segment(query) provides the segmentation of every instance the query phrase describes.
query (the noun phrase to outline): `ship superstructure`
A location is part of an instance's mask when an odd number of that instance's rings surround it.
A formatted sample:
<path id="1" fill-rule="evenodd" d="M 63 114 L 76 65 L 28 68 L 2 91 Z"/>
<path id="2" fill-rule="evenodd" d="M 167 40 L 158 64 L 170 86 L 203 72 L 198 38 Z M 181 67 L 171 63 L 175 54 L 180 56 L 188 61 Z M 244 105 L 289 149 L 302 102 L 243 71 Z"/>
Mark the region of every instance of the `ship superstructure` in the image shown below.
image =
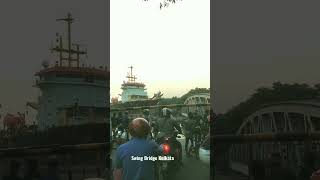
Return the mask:
<path id="1" fill-rule="evenodd" d="M 130 71 L 127 76 L 128 81 L 124 81 L 121 87 L 122 91 L 121 98 L 122 103 L 130 102 L 131 101 L 135 101 L 148 100 L 148 95 L 146 91 L 145 84 L 140 82 L 136 82 L 137 77 L 133 75 L 133 68 L 131 65 L 130 70 Z"/>
<path id="2" fill-rule="evenodd" d="M 57 21 L 62 21 L 67 23 L 67 48 L 64 44 L 63 37 L 57 34 L 56 45 L 51 50 L 59 55 L 59 60 L 51 67 L 48 62 L 43 62 L 43 69 L 34 75 L 37 76 L 36 85 L 34 85 L 40 89 L 41 93 L 38 99 L 37 114 L 38 125 L 41 130 L 55 126 L 63 126 L 92 123 L 106 122 L 107 114 L 107 107 L 109 103 L 107 103 L 109 79 L 109 72 L 106 67 L 99 66 L 99 68 L 89 67 L 84 64 L 80 65 L 80 56 L 88 54 L 86 51 L 80 50 L 80 46 L 77 44 L 73 44 L 71 40 L 71 25 L 74 21 L 74 20 L 69 12 L 68 17 L 61 19 L 57 19 Z"/>

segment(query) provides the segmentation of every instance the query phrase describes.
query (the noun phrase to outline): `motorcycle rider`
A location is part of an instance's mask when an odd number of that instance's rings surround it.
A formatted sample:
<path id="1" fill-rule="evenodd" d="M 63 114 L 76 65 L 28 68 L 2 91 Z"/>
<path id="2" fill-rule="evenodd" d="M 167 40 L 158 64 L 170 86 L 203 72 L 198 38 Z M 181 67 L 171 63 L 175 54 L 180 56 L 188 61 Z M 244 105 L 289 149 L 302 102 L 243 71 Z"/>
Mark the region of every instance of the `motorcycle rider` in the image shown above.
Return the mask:
<path id="1" fill-rule="evenodd" d="M 145 118 L 148 122 L 151 128 L 150 134 L 150 138 L 153 139 L 153 137 L 154 137 L 152 133 L 153 131 L 154 123 L 151 117 L 149 109 L 144 109 L 143 112 L 144 120 Z"/>
<path id="2" fill-rule="evenodd" d="M 144 109 L 143 111 L 143 115 L 144 119 L 146 119 L 149 123 L 150 125 L 150 113 L 149 109 Z"/>
<path id="3" fill-rule="evenodd" d="M 193 116 L 193 113 L 191 112 L 188 113 L 188 117 L 187 119 L 184 123 L 184 133 L 186 140 L 185 145 L 185 149 L 187 157 L 191 156 L 190 155 L 189 140 L 190 142 L 190 144 L 192 148 L 194 144 L 193 139 L 193 130 L 195 123 Z"/>
<path id="4" fill-rule="evenodd" d="M 202 137 L 200 138 L 204 140 L 209 132 L 209 128 L 210 126 L 208 118 L 209 118 L 209 110 L 206 110 L 202 117 L 201 130 Z"/>
<path id="5" fill-rule="evenodd" d="M 117 130 L 121 132 L 120 138 L 124 130 L 124 126 L 122 124 L 122 119 L 123 117 L 122 112 L 119 112 L 117 118 L 117 122 L 118 126 L 117 124 Z M 117 136 L 119 134 L 115 133 L 114 136 Z"/>
<path id="6" fill-rule="evenodd" d="M 127 110 L 121 118 L 120 121 L 121 122 L 120 126 L 122 130 L 120 137 L 121 137 L 124 132 L 126 132 L 126 139 L 128 142 L 129 138 L 128 128 L 129 122 L 129 114 Z"/>
<path id="7" fill-rule="evenodd" d="M 118 127 L 118 118 L 116 117 L 116 113 L 113 113 L 112 117 L 111 118 L 112 132 L 115 136 L 117 125 Z"/>
<path id="8" fill-rule="evenodd" d="M 175 148 L 179 150 L 178 158 L 178 162 L 182 165 L 182 147 L 181 143 L 176 139 L 177 132 L 176 134 L 175 128 L 181 135 L 182 133 L 182 132 L 181 128 L 177 122 L 173 119 L 172 115 L 172 111 L 168 108 L 163 108 L 162 111 L 162 118 L 159 118 L 156 127 L 157 136 L 156 139 L 157 139 L 156 142 L 160 144 L 161 143 L 162 143 L 165 137 L 171 137 L 172 141 L 173 148 L 175 149 Z"/>
<path id="9" fill-rule="evenodd" d="M 200 146 L 201 142 L 201 117 L 198 112 L 198 110 L 195 111 L 193 116 L 195 121 L 193 135 L 194 133 L 194 141 L 196 149 Z"/>

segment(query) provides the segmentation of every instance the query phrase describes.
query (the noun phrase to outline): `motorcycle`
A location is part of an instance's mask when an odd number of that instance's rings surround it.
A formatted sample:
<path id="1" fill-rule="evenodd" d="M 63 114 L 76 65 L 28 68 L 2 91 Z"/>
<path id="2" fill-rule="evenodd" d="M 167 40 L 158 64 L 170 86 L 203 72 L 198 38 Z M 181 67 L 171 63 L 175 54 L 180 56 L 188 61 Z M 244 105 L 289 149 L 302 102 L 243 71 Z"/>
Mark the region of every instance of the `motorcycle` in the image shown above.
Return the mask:
<path id="1" fill-rule="evenodd" d="M 120 145 L 126 142 L 127 142 L 127 132 L 124 130 L 117 128 L 115 131 L 115 134 L 113 135 L 114 139 L 114 142 L 118 145 Z"/>
<path id="2" fill-rule="evenodd" d="M 173 179 L 173 177 L 177 171 L 181 168 L 180 157 L 181 159 L 181 147 L 177 147 L 182 145 L 178 145 L 177 142 L 176 137 L 163 137 L 159 144 L 162 150 L 162 155 L 158 157 L 158 171 L 157 176 L 158 176 L 157 180 L 164 180 Z"/>

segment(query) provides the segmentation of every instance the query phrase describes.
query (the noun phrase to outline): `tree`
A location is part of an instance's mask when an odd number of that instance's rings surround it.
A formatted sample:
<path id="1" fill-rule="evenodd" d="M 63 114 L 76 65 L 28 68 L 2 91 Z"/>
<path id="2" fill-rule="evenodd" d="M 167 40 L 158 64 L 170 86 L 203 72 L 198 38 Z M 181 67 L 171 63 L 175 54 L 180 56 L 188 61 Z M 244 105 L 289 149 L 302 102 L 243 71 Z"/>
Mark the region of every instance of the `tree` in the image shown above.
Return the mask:
<path id="1" fill-rule="evenodd" d="M 160 2 L 159 1 L 160 9 L 160 10 L 164 8 L 170 7 L 169 6 L 174 4 L 178 1 L 183 1 L 181 0 L 159 0 Z M 152 1 L 150 0 L 142 0 L 146 2 L 147 1 Z"/>
<path id="2" fill-rule="evenodd" d="M 181 95 L 181 99 L 180 97 L 182 103 L 189 97 L 195 94 L 202 93 L 210 93 L 210 89 L 204 88 L 194 88 L 196 89 L 192 89 L 187 93 L 182 96 Z"/>
<path id="3" fill-rule="evenodd" d="M 223 128 L 225 133 L 234 133 L 239 127 L 245 118 L 249 116 L 249 115 L 257 110 L 262 106 L 266 104 L 274 103 L 284 101 L 298 100 L 313 99 L 317 98 L 320 91 L 320 85 L 310 86 L 307 84 L 300 84 L 296 83 L 292 84 L 287 84 L 279 82 L 272 83 L 272 87 L 263 87 L 256 89 L 254 93 L 246 100 L 240 103 L 236 106 L 232 108 L 223 115 L 223 118 L 217 120 L 215 129 L 220 132 L 221 132 Z M 225 122 L 218 122 L 222 120 Z"/>

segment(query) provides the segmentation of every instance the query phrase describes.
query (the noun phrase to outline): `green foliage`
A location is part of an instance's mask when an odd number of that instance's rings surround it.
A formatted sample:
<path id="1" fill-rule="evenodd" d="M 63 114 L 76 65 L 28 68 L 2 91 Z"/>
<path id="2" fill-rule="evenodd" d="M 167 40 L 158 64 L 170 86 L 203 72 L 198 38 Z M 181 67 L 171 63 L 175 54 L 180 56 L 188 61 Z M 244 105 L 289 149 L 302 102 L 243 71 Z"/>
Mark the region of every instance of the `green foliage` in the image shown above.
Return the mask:
<path id="1" fill-rule="evenodd" d="M 181 99 L 175 96 L 176 97 L 168 98 L 161 98 L 158 104 L 158 105 L 162 105 L 177 104 L 181 104 Z"/>
<path id="2" fill-rule="evenodd" d="M 279 82 L 275 82 L 270 88 L 266 87 L 262 87 L 257 89 L 247 100 L 230 109 L 228 112 L 223 115 L 223 118 L 217 119 L 215 130 L 218 132 L 224 131 L 226 133 L 234 133 L 238 128 L 241 124 L 244 119 L 257 110 L 263 105 L 273 103 L 285 101 L 296 100 L 315 99 L 318 95 L 320 91 L 320 84 L 316 85 L 313 87 L 306 84 L 300 84 L 296 83 L 292 84 L 287 84 Z"/>
<path id="3" fill-rule="evenodd" d="M 158 105 L 162 105 L 177 104 L 183 104 L 186 99 L 190 96 L 200 93 L 210 93 L 210 89 L 204 88 L 194 88 L 196 89 L 192 89 L 187 93 L 180 97 L 181 98 L 174 96 L 176 97 L 168 98 L 161 98 L 158 104 Z"/>
<path id="4" fill-rule="evenodd" d="M 204 88 L 196 88 L 189 91 L 189 92 L 182 96 L 181 97 L 181 101 L 183 102 L 190 96 L 201 93 L 210 93 L 210 89 Z"/>

